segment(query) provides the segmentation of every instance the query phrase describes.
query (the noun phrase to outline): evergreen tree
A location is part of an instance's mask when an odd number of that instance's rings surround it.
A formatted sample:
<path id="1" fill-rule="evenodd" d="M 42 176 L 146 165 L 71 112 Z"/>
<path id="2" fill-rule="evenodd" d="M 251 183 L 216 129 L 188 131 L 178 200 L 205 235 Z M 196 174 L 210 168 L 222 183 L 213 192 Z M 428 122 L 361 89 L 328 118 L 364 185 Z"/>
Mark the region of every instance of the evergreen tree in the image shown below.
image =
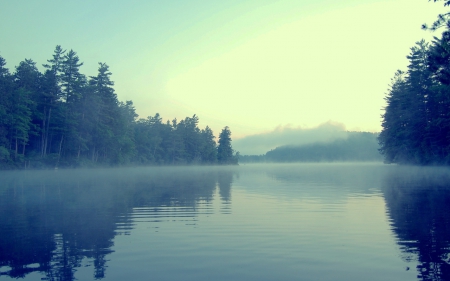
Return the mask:
<path id="1" fill-rule="evenodd" d="M 435 39 L 431 47 L 422 40 L 413 47 L 408 58 L 410 62 L 407 73 L 397 72 L 386 99 L 387 103 L 382 125 L 383 129 L 379 137 L 380 149 L 387 163 L 405 163 L 425 165 L 430 164 L 450 164 L 450 70 L 448 63 L 450 56 L 450 49 L 448 43 L 447 36 L 443 35 L 442 39 Z"/>
<path id="2" fill-rule="evenodd" d="M 80 128 L 80 122 L 82 115 L 79 109 L 82 108 L 82 103 L 83 91 L 86 90 L 87 81 L 85 76 L 79 72 L 79 68 L 84 64 L 79 62 L 79 58 L 73 50 L 70 50 L 64 57 L 62 64 L 61 78 L 62 96 L 62 102 L 61 107 L 63 116 L 62 133 L 59 143 L 58 160 L 62 157 L 73 162 L 74 159 L 79 159 L 80 153 L 82 149 L 86 149 L 86 140 L 82 138 L 79 130 Z"/>
<path id="3" fill-rule="evenodd" d="M 177 163 L 182 162 L 184 155 L 184 146 L 183 137 L 181 133 L 181 130 L 178 129 L 179 125 L 178 121 L 175 117 L 170 124 L 172 129 L 169 140 L 168 139 L 167 145 L 167 149 L 168 163 L 172 164 L 176 164 Z"/>
<path id="4" fill-rule="evenodd" d="M 117 97 L 113 88 L 114 83 L 109 77 L 113 74 L 109 71 L 109 67 L 104 63 L 99 63 L 98 74 L 96 77 L 92 77 L 89 82 L 91 91 L 89 93 L 89 97 L 86 96 L 83 101 L 83 107 L 86 110 L 89 105 L 90 118 L 86 118 L 85 115 L 82 115 L 82 122 L 94 124 L 91 132 L 92 136 L 92 142 L 91 146 L 92 154 L 92 161 L 97 162 L 100 154 L 104 162 L 117 158 L 117 153 L 119 149 L 116 136 L 118 133 L 116 130 L 120 116 L 120 112 Z M 89 133 L 89 126 L 86 125 L 84 129 L 84 134 L 86 137 Z"/>
<path id="5" fill-rule="evenodd" d="M 203 163 L 213 164 L 217 162 L 217 146 L 215 140 L 215 135 L 214 137 L 213 132 L 207 125 L 206 128 L 200 131 L 200 148 L 201 158 Z"/>
<path id="6" fill-rule="evenodd" d="M 10 137 L 10 143 L 14 145 L 14 161 L 18 162 L 22 162 L 25 152 L 25 147 L 28 142 L 30 129 L 32 125 L 31 113 L 30 107 L 32 106 L 31 93 L 24 88 L 21 87 L 14 91 L 12 98 L 11 118 L 10 131 L 9 135 Z M 19 150 L 20 145 L 22 147 L 21 154 Z M 18 157 L 19 152 L 21 156 L 20 160 Z"/>
<path id="7" fill-rule="evenodd" d="M 237 164 L 237 158 L 233 156 L 233 151 L 231 143 L 231 131 L 230 131 L 228 126 L 227 126 L 222 129 L 222 130 L 219 136 L 219 144 L 217 150 L 217 155 L 218 163 L 221 164 Z"/>
<path id="8" fill-rule="evenodd" d="M 182 139 L 184 146 L 184 158 L 187 163 L 199 163 L 201 160 L 200 149 L 199 144 L 200 146 L 200 130 L 197 125 L 199 121 L 198 117 L 194 114 L 192 118 L 187 117 L 179 123 L 177 127 L 177 131 L 180 135 Z"/>
<path id="9" fill-rule="evenodd" d="M 116 130 L 117 131 L 116 138 L 119 146 L 119 150 L 117 154 L 117 164 L 126 164 L 130 163 L 136 154 L 135 135 L 135 121 L 138 116 L 135 111 L 132 101 L 127 101 L 124 103 L 119 101 L 119 108 L 120 116 Z"/>
<path id="10" fill-rule="evenodd" d="M 409 93 L 408 98 L 409 103 L 407 111 L 409 120 L 408 137 L 407 135 L 409 149 L 412 151 L 410 163 L 423 164 L 433 161 L 428 153 L 430 149 L 430 137 L 427 131 L 430 123 L 430 97 L 432 94 L 432 74 L 429 70 L 428 62 L 429 56 L 429 44 L 422 40 L 411 48 L 411 52 L 408 58 L 410 62 L 408 66 L 407 87 Z"/>
<path id="11" fill-rule="evenodd" d="M 428 67 L 432 73 L 433 85 L 431 93 L 429 97 L 430 117 L 428 128 L 429 141 L 431 154 L 435 162 L 450 163 L 450 76 L 450 68 L 449 64 L 450 56 L 450 34 L 444 33 L 440 39 L 435 38 L 430 49 Z"/>
<path id="12" fill-rule="evenodd" d="M 22 161 L 25 156 L 25 149 L 31 136 L 39 133 L 37 124 L 41 116 L 39 114 L 36 110 L 36 106 L 40 98 L 40 83 L 41 75 L 36 66 L 35 62 L 30 59 L 25 59 L 16 68 L 14 75 L 14 79 L 15 89 L 12 100 L 12 119 L 11 136 L 13 137 L 15 149 L 14 150 L 14 158 L 16 161 L 19 151 L 19 146 L 21 146 L 21 152 L 22 158 L 19 160 Z"/>
<path id="13" fill-rule="evenodd" d="M 450 13 L 445 13 L 443 14 L 439 14 L 437 20 L 430 26 L 426 25 L 428 24 L 423 24 L 421 29 L 435 31 L 440 28 L 443 27 L 447 27 L 447 30 L 450 30 Z M 448 0 L 433 0 L 435 2 L 444 2 L 444 6 L 450 6 L 450 1 Z M 444 32 L 447 33 L 448 31 Z"/>
<path id="14" fill-rule="evenodd" d="M 25 146 L 31 144 L 30 148 L 33 150 L 39 147 L 39 143 L 41 132 L 41 125 L 43 117 L 39 109 L 42 102 L 43 95 L 42 92 L 42 75 L 38 70 L 35 62 L 30 59 L 25 59 L 16 68 L 14 75 L 15 85 L 16 89 L 21 89 L 27 92 L 27 95 L 22 95 L 21 101 L 23 101 L 27 104 L 26 106 L 30 112 L 30 118 L 31 118 L 27 133 L 29 142 L 23 144 L 22 151 L 23 149 L 22 155 L 25 155 Z M 22 100 L 26 97 L 28 101 Z"/>
<path id="15" fill-rule="evenodd" d="M 41 146 L 40 153 L 41 157 L 45 158 L 48 152 L 53 152 L 50 145 L 52 142 L 51 138 L 58 133 L 61 133 L 62 125 L 57 122 L 62 120 L 61 105 L 60 100 L 62 99 L 61 84 L 61 78 L 63 59 L 64 54 L 66 51 L 62 49 L 60 45 L 57 45 L 54 51 L 53 58 L 46 61 L 50 64 L 43 64 L 46 70 L 43 76 L 42 85 L 42 89 L 43 99 L 40 110 L 43 116 L 41 130 L 42 131 L 41 138 Z M 53 151 L 57 151 L 54 148 Z"/>
<path id="16" fill-rule="evenodd" d="M 13 77 L 5 66 L 6 62 L 4 58 L 0 56 L 0 163 L 7 163 L 10 159 L 10 154 L 11 146 L 9 133 L 12 131 L 10 128 L 12 124 L 12 116 L 11 112 L 12 108 L 12 98 L 14 86 L 13 81 Z"/>
<path id="17" fill-rule="evenodd" d="M 164 123 L 159 114 L 136 121 L 137 115 L 132 101 L 118 102 L 108 65 L 104 63 L 99 63 L 98 74 L 87 79 L 80 71 L 82 64 L 73 49 L 67 52 L 58 45 L 55 49 L 52 58 L 44 64 L 45 72 L 40 74 L 34 61 L 27 59 L 20 63 L 12 75 L 7 68 L 5 60 L 0 56 L 0 167 L 38 167 L 59 166 L 70 167 L 100 165 L 123 165 L 132 163 L 145 164 L 213 164 L 218 162 L 222 164 L 237 164 L 237 156 L 233 154 L 229 128 L 225 127 L 218 148 L 212 131 L 209 127 L 201 130 L 198 126 L 199 120 L 198 116 L 187 117 L 179 122 L 175 119 Z"/>
<path id="18" fill-rule="evenodd" d="M 385 109 L 385 113 L 382 115 L 383 119 L 382 125 L 383 129 L 379 137 L 380 147 L 380 151 L 385 157 L 385 162 L 390 163 L 405 161 L 407 150 L 405 144 L 406 136 L 405 127 L 406 129 L 405 110 L 403 102 L 403 97 L 407 94 L 406 83 L 404 77 L 404 72 L 400 71 L 397 71 L 393 79 L 386 98 L 387 105 Z"/>

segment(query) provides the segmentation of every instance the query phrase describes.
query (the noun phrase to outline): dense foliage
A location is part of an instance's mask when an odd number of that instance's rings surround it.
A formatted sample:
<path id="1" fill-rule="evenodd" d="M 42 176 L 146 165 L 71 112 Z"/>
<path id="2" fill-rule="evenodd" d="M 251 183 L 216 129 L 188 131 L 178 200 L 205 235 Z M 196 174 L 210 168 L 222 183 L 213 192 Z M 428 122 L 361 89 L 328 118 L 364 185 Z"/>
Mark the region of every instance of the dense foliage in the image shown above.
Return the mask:
<path id="1" fill-rule="evenodd" d="M 392 81 L 386 97 L 387 104 L 382 124 L 383 128 L 379 138 L 381 152 L 384 156 L 385 162 L 390 163 L 428 165 L 450 165 L 450 32 L 449 14 L 441 14 L 429 29 L 434 30 L 442 26 L 447 27 L 440 38 L 435 37 L 431 44 L 423 40 L 416 43 L 408 57 L 409 63 L 407 71 L 397 71 Z M 450 1 L 444 1 L 447 7 Z M 424 24 L 424 28 L 429 28 Z"/>
<path id="2" fill-rule="evenodd" d="M 183 120 L 164 123 L 159 115 L 138 120 L 132 101 L 120 102 L 117 98 L 108 65 L 100 62 L 97 76 L 86 77 L 79 70 L 83 64 L 73 50 L 67 51 L 57 46 L 51 59 L 44 65 L 45 71 L 41 73 L 32 59 L 21 61 L 12 74 L 5 66 L 5 61 L 0 55 L 0 168 L 28 168 L 131 165 L 136 164 L 142 165 L 157 164 L 211 164 L 215 163 L 232 164 L 237 163 L 236 157 L 232 152 L 229 127 L 223 128 L 218 148 L 212 131 L 208 126 L 204 129 L 198 128 L 198 116 L 187 117 Z"/>
<path id="3" fill-rule="evenodd" d="M 347 132 L 347 137 L 330 142 L 320 142 L 297 146 L 291 145 L 281 146 L 269 151 L 264 155 L 257 156 L 253 155 L 244 155 L 240 157 L 240 162 L 335 162 L 358 161 L 381 161 L 382 157 L 378 151 L 377 134 L 368 132 Z"/>
<path id="4" fill-rule="evenodd" d="M 425 165 L 430 164 L 450 164 L 450 158 L 450 45 L 450 34 L 444 34 L 440 39 L 436 38 L 431 44 L 421 41 L 411 48 L 407 72 L 399 71 L 395 74 L 386 98 L 387 104 L 382 124 L 383 129 L 379 138 L 380 150 L 384 155 L 386 163 L 415 164 Z"/>
<path id="5" fill-rule="evenodd" d="M 239 152 L 236 152 L 236 154 L 234 154 L 234 150 L 232 149 L 231 142 L 231 131 L 230 131 L 228 126 L 226 126 L 222 131 L 219 137 L 218 153 L 217 158 L 219 163 L 222 164 L 238 164 Z"/>

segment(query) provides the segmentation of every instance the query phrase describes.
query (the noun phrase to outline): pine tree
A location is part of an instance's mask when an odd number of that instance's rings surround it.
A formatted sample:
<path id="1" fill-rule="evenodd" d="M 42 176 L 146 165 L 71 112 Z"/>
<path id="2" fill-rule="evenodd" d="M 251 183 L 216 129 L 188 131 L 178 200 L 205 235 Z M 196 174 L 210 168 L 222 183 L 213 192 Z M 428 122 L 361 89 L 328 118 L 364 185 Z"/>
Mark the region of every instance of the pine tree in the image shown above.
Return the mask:
<path id="1" fill-rule="evenodd" d="M 19 150 L 19 146 L 22 146 L 22 157 L 24 156 L 25 150 L 25 146 L 27 145 L 29 138 L 29 134 L 32 123 L 31 115 L 32 113 L 30 109 L 32 107 L 31 92 L 21 87 L 14 91 L 12 99 L 12 105 L 11 116 L 12 120 L 10 128 L 10 141 L 14 146 L 14 161 L 18 161 Z"/>
<path id="2" fill-rule="evenodd" d="M 43 105 L 45 96 L 43 92 L 43 76 L 36 67 L 36 63 L 30 59 L 26 59 L 17 66 L 14 74 L 16 87 L 21 88 L 29 92 L 29 97 L 31 101 L 29 104 L 31 113 L 31 125 L 28 133 L 29 137 L 29 140 L 27 144 L 29 154 L 35 154 L 35 151 L 42 148 L 42 139 L 43 129 L 42 122 L 45 117 L 41 110 Z M 23 151 L 25 151 L 25 147 L 23 147 Z"/>
<path id="3" fill-rule="evenodd" d="M 62 102 L 61 107 L 63 116 L 62 133 L 59 143 L 58 159 L 64 156 L 73 162 L 74 159 L 78 160 L 82 149 L 86 149 L 86 139 L 83 139 L 80 133 L 80 121 L 82 117 L 81 113 L 83 93 L 86 89 L 87 83 L 86 77 L 79 72 L 79 68 L 84 64 L 79 62 L 79 58 L 74 50 L 70 50 L 64 57 L 62 64 L 61 78 L 62 98 Z"/>
<path id="4" fill-rule="evenodd" d="M 4 58 L 0 56 L 0 161 L 8 161 L 11 148 L 11 144 L 9 138 L 9 132 L 11 132 L 12 118 L 11 112 L 12 108 L 12 97 L 14 89 L 13 78 L 9 71 L 5 66 L 6 62 Z"/>
<path id="5" fill-rule="evenodd" d="M 43 76 L 42 87 L 43 99 L 40 110 L 43 116 L 42 121 L 41 147 L 40 152 L 41 157 L 45 158 L 51 150 L 50 144 L 52 135 L 58 132 L 61 133 L 62 125 L 57 123 L 58 117 L 60 121 L 62 115 L 59 109 L 61 104 L 60 101 L 62 99 L 61 84 L 61 76 L 63 60 L 63 56 L 66 51 L 62 49 L 60 45 L 57 45 L 52 56 L 53 58 L 46 61 L 50 64 L 43 64 L 46 70 Z"/>
<path id="6" fill-rule="evenodd" d="M 35 62 L 30 59 L 25 59 L 16 68 L 14 75 L 15 92 L 13 98 L 13 123 L 12 134 L 14 134 L 15 150 L 15 159 L 17 159 L 19 141 L 21 146 L 21 152 L 23 158 L 25 155 L 25 151 L 31 137 L 40 135 L 39 124 L 42 118 L 37 110 L 37 106 L 41 98 L 41 74 L 38 70 Z"/>
<path id="7" fill-rule="evenodd" d="M 177 132 L 180 133 L 184 146 L 184 158 L 187 163 L 198 163 L 201 161 L 200 148 L 199 146 L 200 142 L 200 130 L 198 127 L 199 118 L 194 114 L 191 118 L 187 117 L 178 124 L 177 128 Z"/>
<path id="8" fill-rule="evenodd" d="M 120 149 L 116 136 L 119 132 L 116 131 L 120 117 L 119 103 L 115 92 L 113 88 L 114 82 L 109 78 L 112 74 L 109 70 L 109 66 L 105 63 L 99 63 L 98 74 L 90 79 L 89 83 L 91 91 L 86 92 L 87 94 L 83 100 L 83 113 L 82 117 L 83 127 L 79 129 L 84 132 L 83 135 L 91 135 L 92 139 L 91 149 L 92 153 L 92 160 L 97 163 L 100 154 L 103 161 L 109 161 L 117 158 L 117 154 Z"/>
<path id="9" fill-rule="evenodd" d="M 118 143 L 120 147 L 117 155 L 118 159 L 118 164 L 127 164 L 131 162 L 133 158 L 136 154 L 135 135 L 135 121 L 138 116 L 135 111 L 132 101 L 127 101 L 124 103 L 119 101 L 119 105 L 120 117 L 116 129 L 118 133 L 116 135 Z"/>
<path id="10" fill-rule="evenodd" d="M 227 126 L 222 129 L 222 130 L 219 136 L 219 144 L 217 150 L 217 155 L 218 163 L 221 164 L 237 164 L 237 159 L 233 155 L 233 151 L 231 143 L 231 131 L 230 131 L 228 126 Z"/>
<path id="11" fill-rule="evenodd" d="M 425 164 L 431 161 L 430 156 L 427 152 L 429 149 L 429 142 L 428 127 L 430 120 L 429 97 L 430 99 L 432 84 L 431 73 L 428 68 L 429 45 L 422 39 L 415 46 L 411 48 L 411 53 L 407 57 L 411 63 L 408 66 L 407 77 L 406 81 L 408 94 L 404 98 L 404 102 L 407 103 L 405 110 L 408 116 L 407 138 L 407 145 L 410 152 L 409 159 L 409 163 L 420 164 Z"/>
<path id="12" fill-rule="evenodd" d="M 430 119 L 428 127 L 430 142 L 430 151 L 435 163 L 450 163 L 450 67 L 449 63 L 450 57 L 450 34 L 444 33 L 441 39 L 435 38 L 430 49 L 428 67 L 432 73 L 433 83 L 432 90 L 429 97 L 429 105 Z"/>
<path id="13" fill-rule="evenodd" d="M 206 128 L 202 130 L 201 130 L 200 134 L 201 144 L 200 142 L 201 147 L 200 147 L 202 162 L 205 163 L 209 164 L 213 164 L 217 162 L 217 146 L 215 140 L 215 135 L 214 137 L 213 132 L 207 125 Z"/>

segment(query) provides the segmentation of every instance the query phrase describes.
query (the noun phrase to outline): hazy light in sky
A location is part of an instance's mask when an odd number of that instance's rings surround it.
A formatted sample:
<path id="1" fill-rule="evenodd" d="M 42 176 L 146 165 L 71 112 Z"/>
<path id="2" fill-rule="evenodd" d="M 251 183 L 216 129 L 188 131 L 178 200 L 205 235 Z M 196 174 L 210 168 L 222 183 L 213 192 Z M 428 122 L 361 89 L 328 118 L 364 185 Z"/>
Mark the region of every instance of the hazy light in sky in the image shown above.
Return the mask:
<path id="1" fill-rule="evenodd" d="M 52 1 L 6 1 L 0 11 L 0 31 L 2 38 L 0 53 L 6 60 L 11 71 L 23 58 L 32 58 L 40 65 L 50 58 L 54 48 L 58 44 L 67 49 L 74 49 L 84 63 L 81 73 L 95 75 L 98 61 L 106 62 L 110 66 L 119 100 L 132 99 L 141 118 L 159 112 L 164 119 L 181 118 L 195 114 L 199 115 L 201 127 L 209 125 L 217 136 L 223 126 L 229 125 L 235 138 L 270 131 L 281 125 L 314 127 L 329 120 L 342 123 L 350 130 L 362 130 L 379 131 L 385 92 L 395 71 L 406 68 L 408 51 L 417 40 L 439 36 L 440 32 L 431 33 L 420 30 L 421 23 L 431 23 L 438 13 L 446 12 L 440 3 L 430 3 L 425 0 L 362 0 L 335 1 L 327 0 L 293 1 L 248 0 L 244 1 L 128 1 L 112 2 L 104 0 L 92 2 L 68 1 L 56 4 Z"/>

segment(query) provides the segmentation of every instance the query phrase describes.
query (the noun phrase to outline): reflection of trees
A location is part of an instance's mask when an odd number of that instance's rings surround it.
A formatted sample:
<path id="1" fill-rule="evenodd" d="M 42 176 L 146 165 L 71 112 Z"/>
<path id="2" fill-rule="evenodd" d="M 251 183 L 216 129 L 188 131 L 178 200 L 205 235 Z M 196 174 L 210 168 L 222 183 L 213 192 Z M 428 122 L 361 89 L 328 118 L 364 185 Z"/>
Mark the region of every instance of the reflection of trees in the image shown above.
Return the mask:
<path id="1" fill-rule="evenodd" d="M 219 170 L 217 176 L 217 185 L 219 189 L 219 194 L 223 204 L 221 207 L 221 213 L 224 214 L 230 214 L 231 212 L 231 188 L 233 180 L 233 175 L 234 175 L 233 171 L 224 169 L 226 170 Z"/>
<path id="2" fill-rule="evenodd" d="M 75 269 L 81 266 L 82 259 L 86 257 L 94 259 L 96 278 L 102 278 L 105 265 L 103 261 L 106 254 L 110 254 L 115 225 L 114 217 L 106 213 L 114 203 L 109 196 L 104 196 L 107 192 L 106 187 L 93 182 L 60 178 L 54 173 L 52 177 L 40 179 L 33 176 L 29 179 L 13 178 L 8 189 L 3 186 L 3 192 L 0 198 L 0 250 L 0 266 L 8 266 L 12 269 L 5 274 L 14 277 L 23 277 L 27 274 L 34 271 L 43 271 L 47 276 L 48 280 L 73 280 Z"/>
<path id="3" fill-rule="evenodd" d="M 100 170 L 87 172 L 77 171 L 39 172 L 27 174 L 23 173 L 6 174 L 5 179 L 0 185 L 0 267 L 8 266 L 9 270 L 0 274 L 20 279 L 32 272 L 45 272 L 47 280 L 74 280 L 76 270 L 88 261 L 92 260 L 94 279 L 105 278 L 106 256 L 112 252 L 113 240 L 115 234 L 124 230 L 117 226 L 127 225 L 129 229 L 133 224 L 128 214 L 135 207 L 145 206 L 156 207 L 186 207 L 193 213 L 200 200 L 208 202 L 212 200 L 219 174 L 214 169 L 174 168 L 155 168 L 149 169 Z M 228 182 L 228 195 L 232 181 Z M 154 208 L 151 212 L 158 212 L 158 208 Z"/>
<path id="4" fill-rule="evenodd" d="M 231 188 L 233 180 L 233 172 L 231 171 L 226 170 L 222 170 L 218 172 L 218 180 L 219 193 L 222 200 L 226 202 L 229 202 L 231 198 Z"/>
<path id="5" fill-rule="evenodd" d="M 386 178 L 384 192 L 388 212 L 391 219 L 392 228 L 398 239 L 398 243 L 407 260 L 416 255 L 419 263 L 417 267 L 419 280 L 450 280 L 450 177 L 447 171 L 439 169 L 415 169 L 413 170 L 404 170 L 400 169 Z"/>

